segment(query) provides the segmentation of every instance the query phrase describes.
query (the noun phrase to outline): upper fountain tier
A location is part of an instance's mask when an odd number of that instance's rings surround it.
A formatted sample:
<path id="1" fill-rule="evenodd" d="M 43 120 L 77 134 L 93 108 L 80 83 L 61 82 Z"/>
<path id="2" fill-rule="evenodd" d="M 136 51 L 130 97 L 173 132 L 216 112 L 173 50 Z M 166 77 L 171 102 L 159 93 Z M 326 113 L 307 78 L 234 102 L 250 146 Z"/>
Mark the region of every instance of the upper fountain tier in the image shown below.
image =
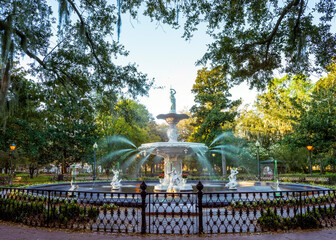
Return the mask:
<path id="1" fill-rule="evenodd" d="M 169 125 L 169 127 L 167 131 L 168 141 L 169 142 L 177 142 L 178 140 L 178 135 L 179 137 L 177 126 L 176 126 L 179 121 L 184 119 L 188 119 L 189 117 L 188 115 L 184 114 L 169 113 L 167 114 L 161 114 L 156 117 L 159 119 L 164 119 Z"/>
<path id="2" fill-rule="evenodd" d="M 167 132 L 168 138 L 168 142 L 160 142 L 143 144 L 138 148 L 142 151 L 149 150 L 152 154 L 159 155 L 165 157 L 169 156 L 186 155 L 193 153 L 199 152 L 203 152 L 207 150 L 207 147 L 202 143 L 178 142 L 178 130 L 176 126 L 179 121 L 184 119 L 188 119 L 190 117 L 185 114 L 176 114 L 176 100 L 174 96 L 177 92 L 173 89 L 170 89 L 170 93 L 171 107 L 169 114 L 161 114 L 156 117 L 159 119 L 164 119 L 169 125 Z"/>
<path id="3" fill-rule="evenodd" d="M 174 96 L 177 92 L 173 89 L 170 89 L 171 109 L 168 114 L 161 114 L 156 117 L 159 119 L 165 119 L 169 126 L 167 133 L 169 141 L 167 142 L 159 142 L 143 144 L 138 148 L 146 157 L 147 153 L 163 157 L 164 159 L 164 180 L 160 184 L 155 186 L 154 190 L 162 191 L 165 190 L 168 192 L 185 191 L 192 191 L 192 186 L 189 184 L 185 184 L 185 181 L 182 181 L 182 161 L 186 155 L 194 154 L 198 156 L 204 156 L 204 154 L 207 150 L 207 147 L 202 143 L 198 143 L 178 142 L 178 130 L 176 126 L 179 121 L 183 119 L 187 119 L 190 117 L 185 114 L 176 114 L 176 100 Z"/>
<path id="4" fill-rule="evenodd" d="M 177 125 L 178 122 L 184 119 L 188 119 L 189 117 L 188 115 L 184 114 L 180 114 L 169 112 L 171 113 L 165 114 L 161 114 L 157 116 L 157 119 L 162 119 L 166 120 L 166 122 L 170 125 Z"/>
<path id="5" fill-rule="evenodd" d="M 176 126 L 180 120 L 187 119 L 189 118 L 189 116 L 185 114 L 177 114 L 176 111 L 176 100 L 174 94 L 175 96 L 176 92 L 175 90 L 171 88 L 170 91 L 171 109 L 169 113 L 167 114 L 161 114 L 157 116 L 157 119 L 164 119 L 169 124 L 169 128 L 167 132 L 168 137 L 169 141 L 167 142 L 177 142 L 178 136 L 178 131 Z"/>

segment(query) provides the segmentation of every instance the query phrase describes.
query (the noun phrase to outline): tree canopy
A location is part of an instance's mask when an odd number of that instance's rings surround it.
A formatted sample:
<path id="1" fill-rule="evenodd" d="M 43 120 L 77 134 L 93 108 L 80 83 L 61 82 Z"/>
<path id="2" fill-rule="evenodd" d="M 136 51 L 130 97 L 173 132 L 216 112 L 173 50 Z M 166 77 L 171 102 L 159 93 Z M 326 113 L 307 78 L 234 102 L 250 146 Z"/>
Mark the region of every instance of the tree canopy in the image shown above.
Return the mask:
<path id="1" fill-rule="evenodd" d="M 192 106 L 191 110 L 192 116 L 195 120 L 194 126 L 196 126 L 190 140 L 203 142 L 209 144 L 220 134 L 224 131 L 231 129 L 233 129 L 234 120 L 237 114 L 237 108 L 240 104 L 242 100 L 230 101 L 231 94 L 229 93 L 230 85 L 229 81 L 225 77 L 220 68 L 220 67 L 209 70 L 205 68 L 198 71 L 198 74 L 194 85 L 193 86 L 192 91 L 195 95 L 195 105 Z"/>
<path id="2" fill-rule="evenodd" d="M 88 1 L 58 0 L 59 6 L 52 5 L 51 1 L 41 0 L 13 0 L 0 2 L 0 42 L 1 50 L 0 67 L 1 71 L 0 100 L 1 113 L 6 112 L 6 98 L 11 81 L 11 77 L 14 63 L 24 57 L 33 61 L 28 70 L 40 81 L 50 85 L 61 84 L 67 89 L 75 88 L 83 93 L 89 94 L 93 91 L 110 95 L 125 93 L 135 96 L 139 94 L 146 94 L 152 83 L 145 74 L 138 72 L 134 64 L 120 67 L 114 59 L 119 55 L 128 55 L 127 51 L 118 42 L 114 34 L 118 21 L 118 13 L 115 4 L 110 4 L 106 1 Z M 55 22 L 57 17 L 59 21 Z"/>
<path id="3" fill-rule="evenodd" d="M 305 76 L 299 75 L 292 77 L 286 76 L 282 78 L 275 78 L 269 83 L 266 91 L 258 95 L 252 109 L 243 109 L 239 118 L 237 121 L 237 132 L 242 135 L 250 139 L 256 141 L 258 138 L 263 144 L 266 147 L 282 139 L 284 135 L 293 131 L 294 116 L 299 116 L 300 112 L 296 105 L 300 105 L 304 108 L 308 107 L 304 102 L 309 102 L 311 93 L 313 86 L 310 80 Z"/>
<path id="4" fill-rule="evenodd" d="M 121 25 L 122 13 L 129 13 L 131 17 L 136 18 L 142 13 L 152 19 L 171 25 L 176 28 L 183 24 L 185 38 L 189 40 L 201 24 L 206 25 L 207 32 L 215 40 L 208 46 L 208 50 L 199 63 L 210 63 L 214 66 L 221 66 L 223 71 L 230 76 L 230 80 L 235 83 L 245 81 L 249 82 L 251 87 L 264 88 L 272 78 L 275 70 L 289 73 L 309 75 L 313 71 L 323 69 L 329 65 L 336 52 L 336 39 L 332 24 L 335 18 L 336 8 L 334 1 L 326 0 L 309 1 L 305 0 L 254 0 L 212 1 L 208 0 L 190 1 L 147 0 L 139 1 L 115 1 L 58 0 L 58 7 L 45 0 L 1 1 L 0 35 L 1 39 L 1 79 L 0 104 L 3 105 L 9 84 L 13 62 L 22 55 L 35 61 L 30 70 L 46 81 L 58 81 L 69 87 L 74 85 L 85 91 L 96 89 L 113 94 L 125 88 L 132 94 L 145 94 L 152 83 L 143 74 L 138 72 L 134 65 L 118 66 L 112 57 L 128 54 L 117 41 Z"/>
<path id="5" fill-rule="evenodd" d="M 268 82 L 273 79 L 273 75 L 275 70 L 292 74 L 303 74 L 308 75 L 315 71 L 324 70 L 331 62 L 336 53 L 336 35 L 332 25 L 335 20 L 336 9 L 335 0 L 317 0 L 313 1 L 303 0 L 247 0 L 213 1 L 209 0 L 187 1 L 148 0 L 144 3 L 146 7 L 144 13 L 152 18 L 177 27 L 183 24 L 184 30 L 183 38 L 190 39 L 203 23 L 206 27 L 206 32 L 215 40 L 208 45 L 208 49 L 199 63 L 210 63 L 214 66 L 222 66 L 222 70 L 231 76 L 230 80 L 236 83 L 247 81 L 251 87 L 256 87 L 262 89 L 266 87 Z M 129 1 L 123 5 L 130 6 Z"/>
<path id="6" fill-rule="evenodd" d="M 330 72 L 327 77 L 321 78 L 317 83 L 312 93 L 311 100 L 306 103 L 306 108 L 298 104 L 297 107 L 300 112 L 293 123 L 294 130 L 288 137 L 293 146 L 300 147 L 305 147 L 308 145 L 312 145 L 315 149 L 316 152 L 327 152 L 335 148 L 336 137 L 336 105 L 335 97 L 336 95 L 336 64 L 334 63 L 328 68 Z"/>

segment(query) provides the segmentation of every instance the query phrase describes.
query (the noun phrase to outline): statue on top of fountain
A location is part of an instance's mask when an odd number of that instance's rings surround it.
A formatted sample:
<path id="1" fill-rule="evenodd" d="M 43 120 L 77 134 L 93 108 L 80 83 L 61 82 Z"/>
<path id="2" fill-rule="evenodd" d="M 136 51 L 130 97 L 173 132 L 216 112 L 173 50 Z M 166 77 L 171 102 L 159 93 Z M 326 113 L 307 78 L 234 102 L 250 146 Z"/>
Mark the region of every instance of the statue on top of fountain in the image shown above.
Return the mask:
<path id="1" fill-rule="evenodd" d="M 170 92 L 171 108 L 170 113 L 176 113 L 176 99 L 174 95 L 176 94 L 176 90 L 175 90 L 171 88 L 170 87 Z"/>
<path id="2" fill-rule="evenodd" d="M 119 171 L 117 170 L 112 170 L 112 171 L 114 175 L 112 179 L 110 184 L 113 190 L 115 190 L 120 189 L 121 185 L 121 179 L 119 179 Z"/>
<path id="3" fill-rule="evenodd" d="M 224 186 L 227 187 L 232 190 L 238 189 L 237 188 L 238 184 L 236 180 L 236 176 L 238 173 L 238 169 L 236 168 L 237 169 L 232 168 L 231 170 L 231 174 L 229 176 L 229 183 L 228 183 Z"/>

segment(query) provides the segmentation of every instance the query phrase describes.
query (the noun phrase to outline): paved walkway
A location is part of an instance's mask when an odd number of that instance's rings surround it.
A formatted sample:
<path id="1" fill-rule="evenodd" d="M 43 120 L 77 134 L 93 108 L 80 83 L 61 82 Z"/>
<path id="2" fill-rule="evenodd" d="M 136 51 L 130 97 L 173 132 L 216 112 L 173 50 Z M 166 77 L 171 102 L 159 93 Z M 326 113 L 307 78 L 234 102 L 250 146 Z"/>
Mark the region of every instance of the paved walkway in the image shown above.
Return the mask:
<path id="1" fill-rule="evenodd" d="M 270 240 L 268 239 L 277 240 L 331 240 L 336 239 L 336 228 L 310 231 L 301 231 L 286 233 L 258 234 L 241 234 L 230 235 L 232 234 L 220 235 L 188 236 L 172 235 L 141 235 L 111 234 L 84 232 L 74 232 L 62 230 L 29 227 L 24 225 L 11 223 L 0 221 L 0 240 L 112 240 L 143 240 L 147 239 L 152 240 L 170 240 L 175 239 L 200 240 L 204 239 L 209 240 L 253 240 Z"/>

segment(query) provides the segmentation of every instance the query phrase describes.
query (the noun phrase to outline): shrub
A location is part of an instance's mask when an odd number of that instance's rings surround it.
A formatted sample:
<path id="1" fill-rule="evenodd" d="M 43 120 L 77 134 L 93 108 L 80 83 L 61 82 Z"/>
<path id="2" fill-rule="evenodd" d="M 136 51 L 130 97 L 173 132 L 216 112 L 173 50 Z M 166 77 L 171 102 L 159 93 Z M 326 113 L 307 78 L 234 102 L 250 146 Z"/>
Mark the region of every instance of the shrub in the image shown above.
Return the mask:
<path id="1" fill-rule="evenodd" d="M 79 205 L 77 201 L 75 200 L 70 201 L 66 199 L 53 199 L 49 202 L 53 205 L 47 208 L 47 202 L 45 197 L 29 195 L 30 194 L 16 193 L 11 193 L 7 195 L 7 198 L 0 198 L 0 219 L 18 222 L 25 222 L 29 219 L 35 221 L 39 221 L 40 226 L 44 224 L 44 221 L 48 219 L 52 221 L 58 222 L 61 224 L 67 224 L 70 220 L 75 221 L 83 221 L 89 219 L 94 219 L 98 217 L 99 213 L 99 208 L 91 206 L 85 212 L 85 208 Z"/>
<path id="2" fill-rule="evenodd" d="M 259 217 L 258 222 L 259 223 L 261 227 L 271 229 L 276 229 L 281 226 L 281 219 L 279 215 L 278 215 L 273 211 L 269 208 L 260 216 L 262 217 Z"/>
<path id="3" fill-rule="evenodd" d="M 112 203 L 108 204 L 105 204 L 100 208 L 105 211 L 108 210 L 114 210 L 118 208 L 118 206 Z"/>

